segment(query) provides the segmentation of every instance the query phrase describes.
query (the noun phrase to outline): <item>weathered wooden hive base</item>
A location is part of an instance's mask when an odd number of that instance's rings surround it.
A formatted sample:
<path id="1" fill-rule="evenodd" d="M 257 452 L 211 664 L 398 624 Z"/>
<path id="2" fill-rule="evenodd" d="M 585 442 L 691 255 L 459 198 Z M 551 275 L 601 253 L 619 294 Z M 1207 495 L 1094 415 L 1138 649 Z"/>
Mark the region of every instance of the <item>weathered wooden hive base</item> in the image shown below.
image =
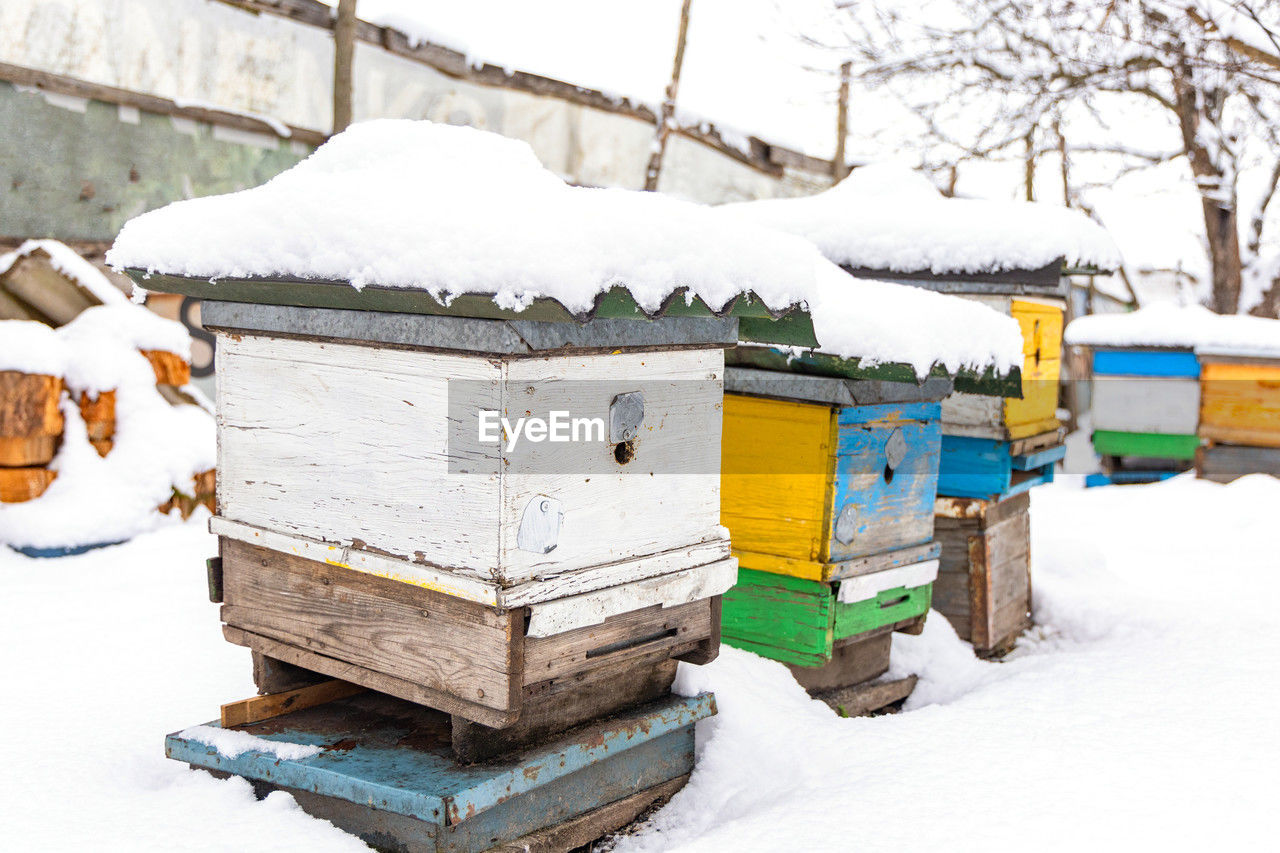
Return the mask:
<path id="1" fill-rule="evenodd" d="M 1031 624 L 1030 541 L 1029 495 L 1021 494 L 998 503 L 968 499 L 938 498 L 935 526 L 937 540 L 942 547 L 940 569 L 934 587 L 933 608 L 949 620 L 961 638 L 970 641 L 980 654 L 1000 654 L 1010 649 L 1018 636 Z"/>
<path id="2" fill-rule="evenodd" d="M 231 759 L 180 731 L 166 738 L 167 757 L 222 775 L 237 775 L 250 781 L 261 798 L 274 789 L 291 793 L 304 811 L 331 822 L 381 850 L 468 852 L 491 850 L 569 851 L 624 826 L 651 804 L 681 788 L 694 764 L 694 723 L 715 713 L 713 697 L 667 698 L 582 727 L 540 747 L 482 765 L 460 766 L 449 752 L 450 720 L 446 714 L 380 694 L 365 693 L 239 727 L 235 730 L 282 743 L 315 745 L 323 750 L 312 758 L 282 759 L 269 750 L 250 750 Z"/>
<path id="3" fill-rule="evenodd" d="M 1195 465 L 1198 477 L 1222 483 L 1228 483 L 1242 476 L 1255 473 L 1262 473 L 1280 477 L 1280 448 L 1221 444 L 1212 444 L 1201 448 L 1197 451 Z"/>
<path id="4" fill-rule="evenodd" d="M 527 610 L 488 607 L 409 584 L 224 538 L 221 549 L 221 595 L 225 638 L 268 658 L 444 711 L 456 717 L 453 739 L 458 755 L 470 761 L 526 746 L 585 721 L 668 694 L 677 660 L 705 663 L 717 656 L 719 640 L 719 597 L 704 598 L 669 607 L 653 606 L 616 615 L 596 624 L 542 637 L 526 636 Z M 274 692 L 280 685 L 260 682 L 259 688 Z"/>
<path id="5" fill-rule="evenodd" d="M 855 637 L 835 645 L 831 661 L 819 667 L 787 666 L 798 682 L 814 697 L 826 703 L 843 716 L 857 716 L 870 714 L 900 703 L 909 696 L 916 683 L 916 675 L 891 679 L 880 678 L 889 670 L 893 632 L 897 630 L 907 633 L 919 633 L 923 628 L 925 616 L 920 616 Z"/>

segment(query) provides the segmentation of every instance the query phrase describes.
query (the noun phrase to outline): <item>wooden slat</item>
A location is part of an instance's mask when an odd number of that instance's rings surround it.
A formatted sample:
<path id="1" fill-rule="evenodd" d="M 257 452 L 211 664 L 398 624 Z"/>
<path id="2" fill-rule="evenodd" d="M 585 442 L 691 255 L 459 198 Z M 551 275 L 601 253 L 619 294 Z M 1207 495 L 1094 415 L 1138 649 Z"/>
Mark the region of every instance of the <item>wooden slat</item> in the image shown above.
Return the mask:
<path id="1" fill-rule="evenodd" d="M 611 832 L 621 830 L 651 808 L 656 808 L 684 787 L 689 778 L 687 774 L 656 786 L 651 787 L 551 827 L 496 846 L 489 853 L 562 853 L 588 847 Z"/>
<path id="2" fill-rule="evenodd" d="M 224 592 L 223 621 L 232 626 L 458 697 L 462 700 L 499 711 L 518 711 L 522 684 L 523 612 L 501 612 L 419 588 L 226 539 L 222 543 Z"/>
<path id="3" fill-rule="evenodd" d="M 850 717 L 867 715 L 886 708 L 909 697 L 917 681 L 917 675 L 911 675 L 904 678 L 890 681 L 870 682 L 821 694 L 814 697 L 824 702 L 842 716 Z"/>
<path id="4" fill-rule="evenodd" d="M 1253 447 L 1220 444 L 1201 448 L 1197 451 L 1196 468 L 1199 477 L 1223 483 L 1228 483 L 1242 476 L 1254 473 L 1265 473 L 1280 477 L 1280 448 Z"/>
<path id="5" fill-rule="evenodd" d="M 667 650 L 660 650 L 526 688 L 520 718 L 512 725 L 499 729 L 490 728 L 457 716 L 452 719 L 452 742 L 455 756 L 464 763 L 483 761 L 502 754 L 526 748 L 585 722 L 614 714 L 643 703 L 656 700 L 668 694 L 677 671 L 677 662 L 667 656 Z"/>
<path id="6" fill-rule="evenodd" d="M 599 624 L 543 638 L 525 638 L 523 684 L 530 685 L 664 649 L 670 657 L 687 652 L 713 636 L 712 613 L 714 599 L 705 599 L 674 607 L 652 607 L 619 615 Z"/>
<path id="7" fill-rule="evenodd" d="M 227 625 L 223 625 L 223 634 L 228 641 L 276 659 L 341 680 L 357 683 L 376 691 L 452 714 L 458 714 L 485 725 L 500 727 L 513 723 L 518 717 L 519 711 L 498 711 L 410 681 L 313 652 L 293 645 Z"/>
<path id="8" fill-rule="evenodd" d="M 339 680 L 329 680 L 321 683 L 304 687 L 281 693 L 262 695 L 222 705 L 220 711 L 220 723 L 223 728 L 246 725 L 350 696 L 365 691 L 366 687 Z"/>

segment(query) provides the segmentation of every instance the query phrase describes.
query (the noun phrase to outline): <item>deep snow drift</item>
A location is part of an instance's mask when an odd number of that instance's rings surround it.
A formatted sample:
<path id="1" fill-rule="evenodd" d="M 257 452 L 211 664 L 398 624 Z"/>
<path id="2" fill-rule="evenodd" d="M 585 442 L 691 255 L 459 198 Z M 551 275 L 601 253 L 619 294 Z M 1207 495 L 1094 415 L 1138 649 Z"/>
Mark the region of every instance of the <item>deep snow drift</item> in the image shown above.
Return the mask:
<path id="1" fill-rule="evenodd" d="M 1007 664 L 978 662 L 935 613 L 922 637 L 895 637 L 895 669 L 919 671 L 922 680 L 905 714 L 871 719 L 842 719 L 804 694 L 780 665 L 729 648 L 708 668 L 683 667 L 683 688 L 716 690 L 721 715 L 700 726 L 700 760 L 691 782 L 639 835 L 621 840 L 618 850 L 959 850 L 1255 847 L 1280 786 L 1280 732 L 1273 719 L 1280 696 L 1280 623 L 1274 616 L 1280 569 L 1274 534 L 1280 481 L 1257 475 L 1223 486 L 1182 477 L 1162 484 L 1080 490 L 1058 484 L 1032 492 L 1037 630 Z M 243 780 L 220 781 L 163 758 L 163 735 L 216 717 L 219 703 L 252 695 L 248 653 L 221 640 L 215 606 L 207 602 L 203 562 L 216 548 L 200 517 L 139 537 L 129 544 L 55 562 L 29 560 L 0 547 L 0 644 L 9 649 L 9 689 L 0 694 L 0 752 L 7 760 L 0 791 L 8 817 L 0 833 L 8 848 L 243 850 L 273 843 L 314 851 L 367 849 L 331 826 L 304 816 L 284 794 L 256 804 Z"/>

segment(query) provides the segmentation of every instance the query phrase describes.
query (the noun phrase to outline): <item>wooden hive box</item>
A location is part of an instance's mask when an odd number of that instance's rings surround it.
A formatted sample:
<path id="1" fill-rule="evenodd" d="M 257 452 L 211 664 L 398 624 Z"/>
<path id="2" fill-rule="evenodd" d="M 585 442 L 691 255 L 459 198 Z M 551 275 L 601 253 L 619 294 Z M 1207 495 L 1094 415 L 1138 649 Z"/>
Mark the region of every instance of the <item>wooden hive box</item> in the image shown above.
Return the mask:
<path id="1" fill-rule="evenodd" d="M 1211 443 L 1253 447 L 1280 448 L 1280 358 L 1260 358 L 1230 354 L 1224 351 L 1207 351 L 1202 349 L 1197 351 L 1201 366 L 1200 377 L 1200 411 L 1199 436 Z"/>
<path id="2" fill-rule="evenodd" d="M 1027 438 L 1054 432 L 1060 425 L 1056 415 L 1060 374 L 1064 309 L 1060 303 L 1001 295 L 959 294 L 1007 314 L 1018 321 L 1023 337 L 1022 399 L 1004 399 L 957 393 L 942 402 L 943 431 L 946 436 L 963 436 L 1005 441 Z"/>
<path id="3" fill-rule="evenodd" d="M 206 301 L 203 323 L 218 336 L 218 512 L 209 525 L 221 538 L 220 587 L 226 638 L 269 658 L 441 709 L 455 716 L 455 749 L 474 758 L 500 742 L 519 743 L 668 691 L 676 659 L 706 662 L 718 649 L 720 597 L 737 571 L 719 516 L 720 413 L 724 347 L 736 338 L 734 320 L 678 318 L 622 323 L 539 323 Z M 599 435 L 576 442 L 478 440 L 481 411 L 545 419 L 558 410 L 601 420 Z"/>
<path id="4" fill-rule="evenodd" d="M 961 638 L 970 641 L 978 652 L 990 655 L 1008 650 L 1016 639 L 1030 624 L 1031 595 L 1030 572 L 1030 496 L 1024 493 L 996 502 L 983 500 L 941 497 L 937 500 L 936 537 L 941 549 L 941 562 L 935 586 L 932 607 L 947 618 Z"/>
<path id="5" fill-rule="evenodd" d="M 1092 360 L 1093 381 L 1091 410 L 1094 430 L 1092 440 L 1098 456 L 1130 460 L 1128 465 L 1113 463 L 1111 467 L 1133 467 L 1140 460 L 1162 460 L 1166 469 L 1175 470 L 1187 467 L 1200 443 L 1197 433 L 1200 407 L 1200 365 L 1195 354 L 1188 349 L 1099 347 L 1094 349 Z"/>
<path id="6" fill-rule="evenodd" d="M 931 542 L 940 435 L 938 401 L 951 390 L 950 380 L 931 380 L 922 386 L 779 374 L 731 367 L 727 375 L 723 453 L 722 520 L 729 529 L 740 565 L 737 585 L 725 595 L 723 634 L 726 642 L 799 667 L 832 667 L 857 680 L 872 678 L 887 669 L 888 641 L 860 645 L 857 657 L 840 650 L 876 635 L 916 625 L 929 608 L 931 582 L 937 570 L 937 552 Z M 809 672 L 802 679 L 826 690 L 827 677 Z"/>

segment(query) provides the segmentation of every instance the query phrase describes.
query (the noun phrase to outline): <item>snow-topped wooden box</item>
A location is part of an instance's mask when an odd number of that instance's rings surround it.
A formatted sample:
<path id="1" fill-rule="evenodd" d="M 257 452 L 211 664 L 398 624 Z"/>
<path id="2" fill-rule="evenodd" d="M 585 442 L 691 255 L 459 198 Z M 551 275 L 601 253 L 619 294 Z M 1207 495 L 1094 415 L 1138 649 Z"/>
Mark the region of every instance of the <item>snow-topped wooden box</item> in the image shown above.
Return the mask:
<path id="1" fill-rule="evenodd" d="M 1200 364 L 1194 352 L 1187 348 L 1153 347 L 1095 347 L 1092 356 L 1092 439 L 1097 453 L 1103 457 L 1165 460 L 1167 468 L 1183 467 L 1193 457 L 1200 442 L 1197 433 L 1200 411 Z"/>
<path id="2" fill-rule="evenodd" d="M 842 379 L 729 367 L 726 378 L 722 513 L 740 562 L 737 584 L 725 595 L 723 634 L 726 643 L 790 664 L 804 687 L 821 694 L 879 677 L 888 666 L 888 635 L 898 629 L 916 630 L 928 608 L 939 555 L 932 541 L 939 445 L 938 401 L 952 390 L 951 378 L 933 378 L 921 384 Z"/>
<path id="3" fill-rule="evenodd" d="M 1023 337 L 1023 363 L 1021 367 L 1022 395 L 1020 399 L 1004 399 L 956 393 L 943 402 L 942 417 L 944 434 L 1008 441 L 1049 433 L 1058 429 L 1057 409 L 1064 311 L 1062 306 L 1050 300 L 1036 300 L 1000 295 L 965 294 L 965 298 L 981 302 L 1017 320 Z"/>
<path id="4" fill-rule="evenodd" d="M 737 577 L 726 532 L 718 523 L 723 348 L 736 340 L 736 320 L 703 318 L 545 323 L 206 301 L 202 320 L 216 334 L 219 455 L 218 511 L 210 526 L 221 538 L 221 586 L 226 637 L 264 656 L 444 710 L 456 716 L 455 747 L 462 756 L 486 752 L 465 735 L 467 724 L 520 730 L 512 745 L 665 693 L 674 675 L 674 659 L 708 662 L 719 648 L 719 597 Z M 539 420 L 549 431 L 529 432 Z"/>
<path id="5" fill-rule="evenodd" d="M 719 524 L 719 458 L 723 341 L 646 350 L 598 347 L 569 354 L 444 351 L 462 344 L 441 337 L 435 349 L 379 346 L 383 342 L 289 337 L 242 328 L 253 320 L 229 320 L 213 305 L 206 324 L 217 329 L 219 469 L 217 533 L 261 544 L 260 531 L 268 531 L 277 548 L 319 543 L 343 547 L 352 554 L 402 560 L 404 575 L 431 579 L 442 591 L 536 601 L 710 562 L 726 552 L 728 536 Z M 500 422 L 548 423 L 559 412 L 567 439 L 509 434 L 489 443 L 478 439 L 487 424 L 490 438 L 503 432 Z M 634 404 L 634 423 L 614 423 L 624 402 Z"/>

